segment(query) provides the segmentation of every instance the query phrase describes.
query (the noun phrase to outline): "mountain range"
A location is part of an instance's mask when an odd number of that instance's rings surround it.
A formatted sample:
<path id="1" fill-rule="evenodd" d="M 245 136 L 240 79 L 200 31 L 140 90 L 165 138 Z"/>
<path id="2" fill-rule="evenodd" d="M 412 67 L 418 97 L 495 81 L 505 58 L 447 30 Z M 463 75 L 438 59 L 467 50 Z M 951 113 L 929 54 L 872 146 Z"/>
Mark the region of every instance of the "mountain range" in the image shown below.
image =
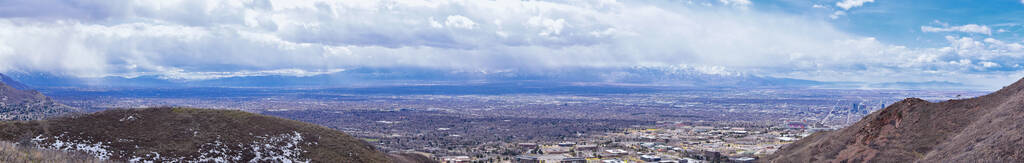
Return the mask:
<path id="1" fill-rule="evenodd" d="M 809 86 L 825 84 L 817 81 L 759 76 L 718 70 L 714 71 L 685 66 L 664 67 L 595 68 L 572 68 L 553 70 L 515 70 L 493 71 L 474 71 L 415 68 L 356 68 L 330 73 L 302 76 L 293 76 L 274 74 L 249 73 L 245 75 L 223 75 L 216 78 L 203 78 L 193 79 L 188 76 L 142 75 L 128 77 L 112 76 L 93 78 L 83 78 L 60 74 L 15 72 L 9 74 L 33 86 L 44 87 L 208 87 L 336 87 L 359 86 L 383 86 L 429 84 L 467 84 L 521 82 L 552 83 L 607 83 L 676 86 L 721 87 L 743 86 L 748 87 L 776 87 Z"/>
<path id="2" fill-rule="evenodd" d="M 595 84 L 657 86 L 713 88 L 799 88 L 804 87 L 854 89 L 991 89 L 986 87 L 946 81 L 904 82 L 879 82 L 875 83 L 844 81 L 820 81 L 743 73 L 711 68 L 688 66 L 638 66 L 621 68 L 570 68 L 550 70 L 528 70 L 516 69 L 496 71 L 474 71 L 409 67 L 374 68 L 370 67 L 357 68 L 295 76 L 276 73 L 258 73 L 252 72 L 236 74 L 228 73 L 215 73 L 217 77 L 202 77 L 202 75 L 184 75 L 172 76 L 155 74 L 99 77 L 77 77 L 73 75 L 38 72 L 9 72 L 8 74 L 29 85 L 23 87 L 49 88 L 56 87 L 85 88 L 162 88 L 207 87 L 320 88 L 437 85 L 453 85 L 507 83 L 543 83 L 551 85 L 558 85 L 582 83 Z"/>
<path id="3" fill-rule="evenodd" d="M 768 162 L 1024 162 L 1024 132 L 1024 78 L 989 95 L 966 99 L 960 99 L 938 102 L 931 102 L 916 98 L 909 98 L 895 103 L 864 117 L 853 125 L 834 131 L 816 133 L 781 148 L 775 153 L 767 158 Z"/>

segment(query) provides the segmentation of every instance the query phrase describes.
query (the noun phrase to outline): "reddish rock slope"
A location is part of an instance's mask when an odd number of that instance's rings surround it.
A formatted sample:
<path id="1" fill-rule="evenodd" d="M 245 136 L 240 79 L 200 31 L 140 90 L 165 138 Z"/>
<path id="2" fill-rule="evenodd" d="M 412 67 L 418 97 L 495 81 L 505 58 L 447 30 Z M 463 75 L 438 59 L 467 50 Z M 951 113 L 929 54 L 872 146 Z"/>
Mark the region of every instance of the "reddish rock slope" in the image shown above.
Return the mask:
<path id="1" fill-rule="evenodd" d="M 1024 78 L 1011 85 L 991 94 L 974 98 L 933 103 L 915 98 L 905 99 L 867 116 L 855 124 L 836 131 L 817 133 L 784 147 L 764 160 L 768 162 L 979 162 L 1024 162 L 1024 98 Z"/>

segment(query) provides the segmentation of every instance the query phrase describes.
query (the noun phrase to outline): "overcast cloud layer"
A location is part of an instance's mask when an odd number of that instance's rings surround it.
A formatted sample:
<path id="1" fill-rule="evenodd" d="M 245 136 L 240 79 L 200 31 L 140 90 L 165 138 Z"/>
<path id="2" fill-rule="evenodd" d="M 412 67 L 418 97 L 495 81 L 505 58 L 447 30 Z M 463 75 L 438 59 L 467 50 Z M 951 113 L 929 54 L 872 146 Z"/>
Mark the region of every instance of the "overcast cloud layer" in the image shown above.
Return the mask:
<path id="1" fill-rule="evenodd" d="M 1005 84 L 1023 75 L 1024 40 L 1000 40 L 999 35 L 1018 35 L 1021 22 L 1006 22 L 1002 24 L 951 24 L 940 21 L 920 25 L 920 33 L 944 37 L 940 46 L 906 46 L 882 42 L 874 36 L 859 35 L 839 29 L 833 22 L 876 2 L 869 0 L 824 1 L 806 6 L 807 10 L 828 10 L 816 16 L 758 9 L 759 1 L 740 0 L 659 2 L 574 1 L 451 0 L 429 1 L 346 0 L 342 1 L 216 1 L 212 0 L 110 1 L 15 0 L 0 2 L 0 72 L 44 72 L 80 77 L 157 75 L 164 78 L 193 80 L 242 75 L 284 75 L 307 76 L 363 67 L 416 67 L 457 71 L 495 72 L 512 70 L 541 72 L 561 68 L 664 67 L 690 66 L 768 76 L 830 81 L 890 82 L 901 81 L 950 81 L 993 86 Z"/>

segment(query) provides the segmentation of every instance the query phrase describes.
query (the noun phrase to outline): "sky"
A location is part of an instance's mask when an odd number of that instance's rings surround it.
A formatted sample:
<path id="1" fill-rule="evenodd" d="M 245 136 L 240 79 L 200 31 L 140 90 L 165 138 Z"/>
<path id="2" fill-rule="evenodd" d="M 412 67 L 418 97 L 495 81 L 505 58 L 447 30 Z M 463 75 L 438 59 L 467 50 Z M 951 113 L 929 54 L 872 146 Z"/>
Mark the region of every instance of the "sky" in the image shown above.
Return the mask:
<path id="1" fill-rule="evenodd" d="M 688 68 L 708 74 L 739 74 L 824 81 L 861 82 L 907 82 L 946 81 L 993 87 L 1005 85 L 1024 76 L 1024 0 L 969 1 L 889 0 L 667 0 L 663 1 L 569 0 L 537 1 L 496 0 L 445 0 L 431 1 L 409 0 L 346 0 L 340 1 L 242 0 L 238 1 L 194 0 L 125 1 L 109 0 L 0 0 L 0 73 L 37 72 L 84 78 L 156 76 L 173 80 L 202 80 L 228 77 L 269 75 L 304 76 L 334 73 L 360 68 L 385 68 L 392 67 L 485 73 L 510 71 L 539 72 L 567 69 L 598 69 L 644 67 Z"/>

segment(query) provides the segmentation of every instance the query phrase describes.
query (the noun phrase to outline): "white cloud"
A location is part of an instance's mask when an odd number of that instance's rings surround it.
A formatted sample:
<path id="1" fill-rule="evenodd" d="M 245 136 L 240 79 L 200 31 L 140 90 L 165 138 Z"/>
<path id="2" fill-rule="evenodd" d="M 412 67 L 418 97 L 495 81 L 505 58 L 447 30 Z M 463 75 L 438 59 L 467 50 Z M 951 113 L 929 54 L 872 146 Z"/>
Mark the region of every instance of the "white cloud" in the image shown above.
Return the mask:
<path id="1" fill-rule="evenodd" d="M 735 71 L 754 74 L 808 79 L 862 81 L 897 80 L 893 75 L 923 80 L 965 79 L 1007 76 L 1011 72 L 975 72 L 978 67 L 1001 69 L 1018 65 L 1024 52 L 1020 44 L 987 38 L 947 37 L 948 46 L 936 48 L 914 48 L 887 44 L 875 39 L 839 31 L 826 21 L 791 14 L 738 9 L 734 7 L 674 6 L 669 7 L 636 2 L 584 1 L 570 3 L 508 0 L 484 1 L 399 1 L 377 0 L 354 1 L 271 1 L 267 4 L 241 1 L 184 1 L 153 3 L 132 3 L 80 2 L 91 8 L 68 5 L 26 6 L 39 11 L 26 10 L 15 16 L 0 14 L 0 71 L 33 71 L 50 72 L 82 77 L 155 75 L 176 79 L 204 79 L 242 75 L 281 74 L 310 74 L 362 67 L 416 67 L 488 72 L 510 70 L 544 71 L 563 68 L 704 65 L 700 70 L 706 73 L 725 73 L 723 66 Z M 921 30 L 972 32 L 985 31 L 966 25 L 957 27 L 935 27 Z M 728 1 L 735 5 L 743 1 Z M 839 10 L 834 15 L 846 14 Z"/>
<path id="2" fill-rule="evenodd" d="M 595 37 L 606 37 L 614 35 L 616 33 L 616 29 L 614 28 L 609 28 L 607 29 L 598 31 L 594 31 L 590 32 L 591 35 Z"/>
<path id="3" fill-rule="evenodd" d="M 992 38 L 985 38 L 982 42 L 987 43 L 986 50 L 989 51 L 1000 54 L 1018 57 L 1024 57 L 1024 54 L 1020 53 L 1024 52 L 1024 46 L 1020 43 L 1007 43 L 1003 41 Z"/>
<path id="4" fill-rule="evenodd" d="M 159 75 L 165 79 L 196 80 L 201 80 L 222 78 L 237 77 L 260 76 L 268 76 L 272 75 L 285 76 L 291 76 L 304 77 L 329 74 L 345 71 L 344 69 L 313 70 L 293 69 L 282 69 L 268 70 L 250 71 L 246 70 L 226 72 L 203 72 L 185 71 L 181 69 L 172 69 L 164 72 L 158 72 L 158 74 L 148 73 L 138 73 L 124 74 L 120 76 L 126 76 Z"/>
<path id="5" fill-rule="evenodd" d="M 436 28 L 442 28 L 445 26 L 441 24 L 441 23 L 437 21 L 432 17 L 428 19 L 428 23 L 429 22 L 431 27 Z"/>
<path id="6" fill-rule="evenodd" d="M 459 15 L 450 15 L 452 16 L 448 16 L 446 22 L 445 20 L 445 25 L 450 27 L 468 29 L 473 29 L 476 25 L 476 23 L 470 19 L 466 17 Z"/>
<path id="7" fill-rule="evenodd" d="M 968 24 L 966 25 L 959 26 L 943 27 L 921 26 L 921 31 L 924 32 L 956 32 L 973 33 L 977 33 L 982 34 L 991 35 L 991 30 L 989 27 L 982 25 L 972 24 Z"/>
<path id="8" fill-rule="evenodd" d="M 832 19 L 837 19 L 841 16 L 847 15 L 846 14 L 846 12 L 842 11 L 836 11 L 831 14 L 828 16 Z"/>
<path id="9" fill-rule="evenodd" d="M 980 62 L 980 63 L 984 68 L 999 67 L 997 66 L 1001 66 L 997 63 L 986 61 Z"/>
<path id="10" fill-rule="evenodd" d="M 557 35 L 561 34 L 561 31 L 568 25 L 564 19 L 552 19 L 539 16 L 534 16 L 529 19 L 527 23 L 531 26 L 538 27 L 542 29 L 538 35 L 543 36 L 550 36 Z"/>
<path id="11" fill-rule="evenodd" d="M 852 8 L 861 6 L 865 4 L 866 3 L 874 2 L 874 0 L 843 0 L 841 1 L 836 3 L 836 7 L 837 6 L 844 9 L 844 10 L 848 10 Z"/>
<path id="12" fill-rule="evenodd" d="M 724 5 L 729 6 L 733 6 L 741 8 L 745 8 L 752 4 L 753 3 L 749 0 L 718 0 Z"/>

